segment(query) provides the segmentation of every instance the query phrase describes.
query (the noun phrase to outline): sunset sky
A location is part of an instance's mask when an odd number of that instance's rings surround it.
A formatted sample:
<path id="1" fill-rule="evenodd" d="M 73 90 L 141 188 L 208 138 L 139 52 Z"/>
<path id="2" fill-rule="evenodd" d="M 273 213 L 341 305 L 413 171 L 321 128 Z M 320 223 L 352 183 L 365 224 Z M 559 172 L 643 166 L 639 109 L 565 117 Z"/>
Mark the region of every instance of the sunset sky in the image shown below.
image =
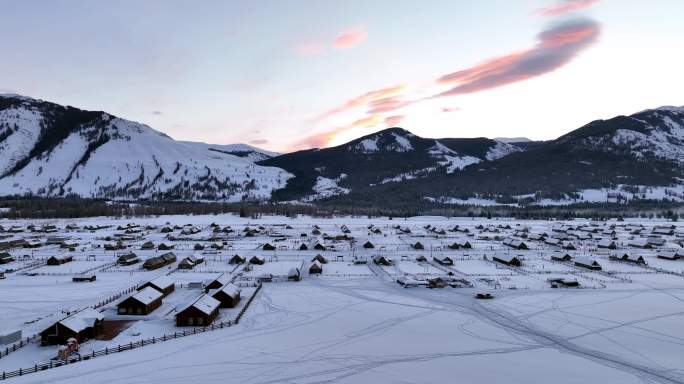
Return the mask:
<path id="1" fill-rule="evenodd" d="M 0 66 L 0 93 L 16 93 L 85 109 L 100 110 L 147 124 L 177 139 L 223 144 L 243 142 L 279 152 L 333 145 L 391 126 L 400 126 L 424 137 L 497 137 L 524 136 L 534 139 L 551 139 L 591 121 L 662 105 L 684 105 L 684 0 L 561 0 L 405 1 L 401 0 L 143 1 L 0 1 L 0 35 L 2 39 Z"/>

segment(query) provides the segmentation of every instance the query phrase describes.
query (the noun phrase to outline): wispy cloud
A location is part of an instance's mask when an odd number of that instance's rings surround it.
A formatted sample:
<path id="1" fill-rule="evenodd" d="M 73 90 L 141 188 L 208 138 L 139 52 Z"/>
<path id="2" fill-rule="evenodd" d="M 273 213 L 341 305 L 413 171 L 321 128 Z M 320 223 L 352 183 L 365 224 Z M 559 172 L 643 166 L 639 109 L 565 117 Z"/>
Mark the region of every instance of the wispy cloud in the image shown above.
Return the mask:
<path id="1" fill-rule="evenodd" d="M 554 25 L 538 34 L 538 42 L 533 48 L 492 59 L 477 65 L 442 76 L 437 80 L 437 84 L 456 85 L 448 90 L 437 94 L 436 97 L 473 93 L 494 88 L 540 76 L 558 69 L 569 63 L 580 52 L 595 42 L 600 33 L 600 25 L 594 21 L 589 19 L 577 19 Z"/>
<path id="2" fill-rule="evenodd" d="M 378 114 L 374 114 L 356 120 L 353 122 L 347 125 L 323 132 L 311 135 L 297 142 L 288 149 L 291 150 L 298 150 L 314 148 L 323 148 L 329 146 L 332 141 L 338 136 L 353 129 L 362 128 L 371 128 L 387 122 L 382 116 Z"/>
<path id="3" fill-rule="evenodd" d="M 342 104 L 323 113 L 314 119 L 318 121 L 339 113 L 363 106 L 368 106 L 372 103 L 385 99 L 394 97 L 400 95 L 407 88 L 403 85 L 394 86 L 376 90 L 372 90 L 352 98 L 346 101 Z M 372 105 L 370 107 L 372 110 Z"/>
<path id="4" fill-rule="evenodd" d="M 396 127 L 401 124 L 405 117 L 404 115 L 392 115 L 394 116 L 389 116 L 384 119 L 384 123 L 389 127 Z"/>
<path id="5" fill-rule="evenodd" d="M 158 110 L 155 110 L 151 111 L 151 114 L 156 115 L 160 115 L 164 114 L 160 111 Z"/>
<path id="6" fill-rule="evenodd" d="M 564 15 L 573 12 L 588 8 L 599 2 L 599 0 L 559 0 L 556 4 L 546 7 L 539 9 L 535 12 L 538 15 L 548 17 L 554 17 Z"/>
<path id="7" fill-rule="evenodd" d="M 268 143 L 269 141 L 266 139 L 256 139 L 249 141 L 249 144 L 256 145 L 264 145 Z"/>
<path id="8" fill-rule="evenodd" d="M 363 26 L 354 26 L 340 33 L 336 38 L 333 44 L 334 48 L 339 50 L 348 49 L 358 45 L 365 41 L 368 37 L 368 32 L 367 27 Z"/>
<path id="9" fill-rule="evenodd" d="M 365 26 L 353 26 L 341 32 L 331 41 L 330 38 L 312 38 L 295 44 L 294 49 L 295 53 L 305 57 L 322 55 L 331 49 L 338 50 L 344 50 L 352 48 L 364 42 L 368 37 L 368 28 Z"/>

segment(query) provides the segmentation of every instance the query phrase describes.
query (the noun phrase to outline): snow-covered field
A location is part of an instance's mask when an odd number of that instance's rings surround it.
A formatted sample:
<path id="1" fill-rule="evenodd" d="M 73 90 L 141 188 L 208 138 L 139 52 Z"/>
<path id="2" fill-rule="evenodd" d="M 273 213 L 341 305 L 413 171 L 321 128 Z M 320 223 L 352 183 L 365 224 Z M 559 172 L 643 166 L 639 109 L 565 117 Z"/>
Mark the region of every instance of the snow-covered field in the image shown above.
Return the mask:
<path id="1" fill-rule="evenodd" d="M 17 261 L 0 265 L 6 276 L 0 282 L 0 336 L 20 329 L 26 338 L 64 318 L 66 312 L 95 305 L 106 321 L 122 323 L 119 330 L 106 339 L 86 340 L 81 345 L 81 354 L 182 331 L 188 327 L 176 327 L 175 315 L 203 294 L 202 286 L 224 274 L 242 289 L 242 299 L 236 308 L 220 308 L 216 322 L 234 320 L 254 292 L 257 280 L 267 274 L 275 275 L 275 281 L 264 283 L 238 325 L 150 345 L 12 379 L 18 383 L 109 382 L 132 383 L 206 382 L 211 383 L 357 383 L 528 382 L 684 383 L 684 326 L 684 260 L 657 259 L 658 254 L 683 252 L 684 226 L 676 223 L 649 221 L 527 221 L 429 217 L 395 220 L 341 217 L 335 219 L 267 217 L 252 220 L 219 214 L 215 216 L 174 216 L 128 219 L 91 218 L 71 221 L 54 220 L 2 222 L 4 240 L 61 238 L 77 245 L 72 252 L 55 245 L 7 250 Z M 159 277 L 169 278 L 176 287 L 150 315 L 118 315 L 116 307 L 134 285 Z M 49 362 L 56 354 L 56 346 L 42 346 L 37 339 L 0 359 L 0 374 Z M 172 264 L 150 272 L 141 268 L 142 262 L 128 266 L 113 265 L 118 255 L 134 251 L 142 260 L 171 251 L 178 257 Z M 474 287 L 427 289 L 427 279 L 467 279 Z M 571 241 L 577 250 L 566 250 L 532 238 L 541 233 Z M 265 264 L 250 266 L 229 264 L 233 255 L 263 257 Z M 202 256 L 206 261 L 188 270 L 177 269 L 180 260 L 191 255 Z M 416 288 L 404 288 L 394 280 L 403 275 L 426 283 Z M 601 264 L 602 270 L 588 270 L 572 262 L 589 257 Z M 75 260 L 61 265 L 45 265 L 48 256 L 71 255 Z M 578 282 L 580 287 L 552 288 L 549 278 Z M 322 274 L 308 274 L 314 256 L 323 256 Z M 70 280 L 85 271 L 96 274 L 97 281 L 75 283 Z M 148 241 L 174 246 L 171 250 L 139 250 Z M 645 259 L 643 264 L 612 260 L 624 254 Z M 645 249 L 627 245 L 641 240 L 664 244 Z M 118 237 L 126 248 L 104 252 L 103 244 L 113 244 Z M 293 268 L 301 268 L 302 281 L 286 280 Z M 496 259 L 519 258 L 521 266 L 497 263 Z M 523 242 L 528 249 L 513 249 L 505 238 Z M 392 265 L 374 266 L 373 256 L 383 256 Z M 492 293 L 494 300 L 476 300 L 475 293 Z M 450 257 L 454 265 L 439 265 L 435 257 Z M 607 240 L 615 241 L 615 250 L 596 247 Z M 211 243 L 224 245 L 222 250 L 208 250 Z M 455 248 L 454 244 L 467 242 L 472 248 Z M 95 230 L 83 227 L 97 224 L 108 227 Z M 551 260 L 567 253 L 570 261 Z M 264 250 L 264 244 L 275 245 L 273 250 Z M 194 249 L 197 244 L 206 245 L 205 250 Z M 126 291 L 116 300 L 106 299 Z"/>

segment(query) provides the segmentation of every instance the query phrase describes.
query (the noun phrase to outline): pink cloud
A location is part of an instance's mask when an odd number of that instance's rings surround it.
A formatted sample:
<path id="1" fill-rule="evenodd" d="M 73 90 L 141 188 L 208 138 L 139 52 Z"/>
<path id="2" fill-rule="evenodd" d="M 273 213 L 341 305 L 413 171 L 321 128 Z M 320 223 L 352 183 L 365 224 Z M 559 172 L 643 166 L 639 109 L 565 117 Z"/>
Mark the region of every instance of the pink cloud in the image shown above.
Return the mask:
<path id="1" fill-rule="evenodd" d="M 384 119 L 384 123 L 389 127 L 397 127 L 404 120 L 405 116 L 403 115 L 392 115 L 394 116 L 389 116 Z"/>
<path id="2" fill-rule="evenodd" d="M 513 53 L 489 60 L 477 65 L 442 76 L 437 80 L 437 84 L 454 85 L 451 89 L 438 94 L 435 97 L 473 93 L 495 88 L 540 76 L 554 71 L 564 66 L 574 59 L 578 54 L 596 41 L 600 33 L 600 25 L 594 21 L 587 19 L 577 19 L 554 25 L 538 34 L 538 42 L 534 47 L 523 51 Z"/>
<path id="3" fill-rule="evenodd" d="M 347 49 L 351 48 L 360 44 L 366 40 L 368 36 L 368 32 L 366 26 L 355 26 L 344 31 L 337 36 L 333 44 L 333 48 L 340 50 Z"/>
<path id="4" fill-rule="evenodd" d="M 348 100 L 341 105 L 325 112 L 314 119 L 319 121 L 336 114 L 347 111 L 351 109 L 369 104 L 380 100 L 397 96 L 405 91 L 405 86 L 401 85 L 395 86 L 369 91 Z"/>
<path id="5" fill-rule="evenodd" d="M 410 104 L 410 101 L 401 100 L 400 98 L 392 96 L 380 99 L 370 101 L 368 104 L 369 109 L 368 113 L 372 114 L 377 113 L 390 112 L 404 107 Z"/>
<path id="6" fill-rule="evenodd" d="M 375 114 L 358 119 L 347 125 L 323 132 L 314 134 L 307 137 L 290 146 L 289 150 L 293 151 L 314 148 L 324 148 L 329 146 L 330 144 L 337 136 L 354 128 L 368 128 L 376 126 L 384 122 L 385 121 L 381 115 Z"/>
<path id="7" fill-rule="evenodd" d="M 538 15 L 548 17 L 554 17 L 563 15 L 580 10 L 588 8 L 599 2 L 599 0 L 560 0 L 554 5 L 540 9 L 535 12 Z"/>
<path id="8" fill-rule="evenodd" d="M 303 42 L 305 43 L 300 43 L 295 46 L 295 51 L 298 55 L 303 56 L 315 56 L 325 53 L 326 47 L 324 44 L 316 42 Z"/>
<path id="9" fill-rule="evenodd" d="M 249 144 L 258 145 L 263 145 L 268 143 L 269 141 L 265 139 L 254 139 L 249 142 Z"/>

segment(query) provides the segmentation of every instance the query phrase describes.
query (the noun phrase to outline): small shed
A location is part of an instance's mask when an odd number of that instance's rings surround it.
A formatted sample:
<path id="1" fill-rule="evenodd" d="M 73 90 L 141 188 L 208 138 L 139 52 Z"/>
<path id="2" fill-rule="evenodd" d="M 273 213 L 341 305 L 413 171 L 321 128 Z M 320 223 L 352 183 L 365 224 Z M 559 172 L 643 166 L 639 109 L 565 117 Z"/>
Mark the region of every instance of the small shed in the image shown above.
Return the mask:
<path id="1" fill-rule="evenodd" d="M 276 250 L 276 247 L 273 245 L 269 243 L 265 243 L 262 247 L 262 250 L 267 251 L 272 251 Z"/>
<path id="2" fill-rule="evenodd" d="M 148 241 L 144 243 L 143 243 L 140 248 L 142 250 L 151 250 L 155 248 L 155 246 L 153 242 L 152 241 Z"/>
<path id="3" fill-rule="evenodd" d="M 371 249 L 375 248 L 374 244 L 369 240 L 368 240 L 363 244 L 363 248 L 367 249 Z"/>
<path id="4" fill-rule="evenodd" d="M 412 245 L 412 248 L 416 250 L 424 250 L 424 245 L 420 242 L 418 241 Z"/>

